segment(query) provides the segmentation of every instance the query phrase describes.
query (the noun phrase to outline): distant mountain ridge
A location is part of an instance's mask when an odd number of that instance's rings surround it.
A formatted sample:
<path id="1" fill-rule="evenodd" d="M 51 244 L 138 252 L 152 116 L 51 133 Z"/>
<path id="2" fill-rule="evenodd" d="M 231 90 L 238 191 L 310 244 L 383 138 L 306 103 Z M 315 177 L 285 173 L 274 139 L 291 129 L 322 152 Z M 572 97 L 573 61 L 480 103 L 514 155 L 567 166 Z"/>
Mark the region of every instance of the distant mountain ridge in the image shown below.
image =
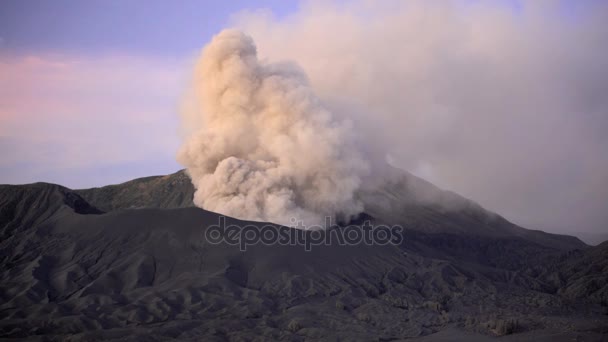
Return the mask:
<path id="1" fill-rule="evenodd" d="M 585 248 L 586 244 L 576 237 L 567 235 L 556 234 L 523 228 L 513 223 L 496 213 L 487 210 L 475 202 L 451 191 L 444 191 L 431 183 L 408 172 L 397 168 L 389 168 L 377 179 L 381 181 L 373 183 L 362 190 L 360 195 L 365 205 L 366 213 L 374 217 L 391 224 L 400 224 L 408 228 L 429 233 L 459 234 L 500 238 L 517 237 L 540 244 L 547 247 L 560 249 Z"/>
<path id="2" fill-rule="evenodd" d="M 567 250 L 575 248 L 585 248 L 586 244 L 575 237 L 550 233 L 522 228 L 508 221 L 499 215 L 486 210 L 476 203 L 452 192 L 442 190 L 430 183 L 407 172 L 396 168 L 389 168 L 381 177 L 382 181 L 361 190 L 359 196 L 364 202 L 366 213 L 378 221 L 392 225 L 399 224 L 409 229 L 430 233 L 458 234 L 494 237 L 519 237 L 552 248 Z M 194 206 L 192 200 L 195 190 L 185 170 L 181 170 L 170 175 L 139 178 L 124 183 L 96 188 L 73 190 L 79 195 L 97 208 L 106 212 L 120 209 L 139 208 L 182 208 Z"/>
<path id="3" fill-rule="evenodd" d="M 64 208 L 68 208 L 79 214 L 99 214 L 103 212 L 90 204 L 74 191 L 59 185 L 47 183 L 34 183 L 26 185 L 0 185 L 0 228 L 5 234 L 8 229 L 16 229 L 25 226 L 31 226 L 42 222 L 58 211 Z"/>
<path id="4" fill-rule="evenodd" d="M 82 189 L 74 190 L 75 193 L 81 196 L 98 208 L 107 212 L 120 209 L 139 208 L 177 208 L 190 207 L 194 206 L 192 200 L 194 193 L 194 188 L 184 169 L 172 174 L 164 176 L 152 176 L 139 178 L 119 184 L 87 189 Z"/>

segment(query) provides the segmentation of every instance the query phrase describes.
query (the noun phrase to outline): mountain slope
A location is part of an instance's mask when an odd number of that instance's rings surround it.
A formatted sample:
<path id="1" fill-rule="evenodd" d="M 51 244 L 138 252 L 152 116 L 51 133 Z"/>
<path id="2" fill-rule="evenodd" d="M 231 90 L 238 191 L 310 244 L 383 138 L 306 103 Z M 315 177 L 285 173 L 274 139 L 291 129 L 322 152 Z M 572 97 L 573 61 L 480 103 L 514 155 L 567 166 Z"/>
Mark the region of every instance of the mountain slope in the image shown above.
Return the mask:
<path id="1" fill-rule="evenodd" d="M 51 216 L 56 212 L 64 208 L 70 208 L 77 213 L 86 214 L 100 214 L 102 212 L 90 204 L 75 192 L 67 188 L 58 185 L 46 183 L 35 183 L 24 185 L 0 185 L 0 228 L 3 234 L 7 234 L 10 230 L 34 225 L 43 221 Z"/>
<path id="2" fill-rule="evenodd" d="M 108 211 L 131 208 L 170 208 L 189 207 L 193 206 L 192 200 L 194 192 L 194 188 L 184 170 L 165 176 L 152 176 L 133 180 L 120 184 L 88 189 L 75 190 L 76 193 L 101 210 Z"/>
<path id="3" fill-rule="evenodd" d="M 514 224 L 497 214 L 486 210 L 478 204 L 455 193 L 442 190 L 430 183 L 403 170 L 388 167 L 376 180 L 361 191 L 360 195 L 365 205 L 366 213 L 384 222 L 391 224 L 399 224 L 411 229 L 427 233 L 437 233 L 455 235 L 482 236 L 498 238 L 517 237 L 551 248 L 562 250 L 576 249 L 588 247 L 579 239 L 572 236 L 546 233 L 542 231 L 525 229 Z"/>
<path id="4" fill-rule="evenodd" d="M 410 229 L 428 233 L 437 233 L 453 235 L 482 236 L 501 238 L 518 237 L 556 250 L 567 250 L 588 247 L 576 237 L 564 235 L 551 234 L 540 231 L 524 229 L 508 221 L 497 214 L 487 211 L 474 202 L 452 192 L 444 191 L 429 183 L 405 171 L 388 167 L 384 174 L 378 176 L 378 180 L 360 191 L 358 195 L 364 203 L 366 213 L 377 221 L 392 225 L 398 224 Z M 131 208 L 168 208 L 191 207 L 194 190 L 186 171 L 182 170 L 170 175 L 141 178 L 124 183 L 97 188 L 77 190 L 75 192 L 101 210 L 108 211 Z"/>
<path id="5" fill-rule="evenodd" d="M 301 244 L 255 244 L 242 251 L 238 245 L 209 243 L 204 234 L 220 221 L 220 215 L 191 206 L 192 186 L 183 171 L 167 176 L 149 177 L 107 187 L 73 191 L 58 185 L 41 183 L 19 186 L 0 186 L 0 337 L 31 339 L 82 340 L 255 340 L 391 340 L 425 336 L 425 340 L 443 339 L 447 332 L 463 338 L 485 340 L 493 336 L 513 334 L 511 340 L 559 341 L 580 338 L 599 341 L 608 333 L 607 270 L 606 245 L 589 248 L 574 238 L 525 230 L 453 193 L 445 192 L 407 173 L 397 172 L 393 181 L 358 194 L 366 201 L 367 217 L 376 223 L 404 224 L 407 228 L 399 245 L 340 244 L 334 238 L 329 245 L 317 245 L 307 252 Z M 267 228 L 277 232 L 311 237 L 311 233 L 261 222 L 248 222 L 227 218 L 226 226 Z M 343 232 L 346 227 L 335 227 L 323 234 Z"/>
<path id="6" fill-rule="evenodd" d="M 559 289 L 559 294 L 565 297 L 576 299 L 589 299 L 608 307 L 608 241 L 589 249 L 573 251 L 563 255 L 557 260 L 550 264 L 535 270 L 540 274 L 537 278 L 554 286 Z"/>
<path id="7" fill-rule="evenodd" d="M 448 328 L 483 336 L 513 334 L 520 336 L 542 330 L 550 331 L 552 341 L 562 334 L 596 337 L 608 332 L 608 316 L 602 316 L 602 306 L 580 299 L 573 303 L 535 277 L 516 271 L 443 256 L 444 251 L 431 240 L 410 236 L 400 245 L 338 245 L 316 246 L 309 253 L 300 245 L 255 244 L 242 251 L 235 245 L 209 243 L 204 237 L 207 228 L 219 222 L 219 215 L 196 208 L 156 209 L 127 209 L 102 214 L 61 204 L 64 188 L 52 187 L 39 193 L 45 206 L 32 206 L 32 213 L 45 212 L 45 218 L 8 232 L 9 236 L 27 236 L 27 245 L 3 244 L 1 249 L 0 336 L 16 338 L 46 337 L 61 340 L 137 340 L 145 339 L 212 340 L 241 339 L 304 340 L 308 339 L 387 340 L 430 335 Z M 241 227 L 266 224 L 228 219 L 226 224 Z M 292 229 L 268 225 L 279 231 Z M 585 322 L 592 318 L 594 323 L 590 328 Z"/>

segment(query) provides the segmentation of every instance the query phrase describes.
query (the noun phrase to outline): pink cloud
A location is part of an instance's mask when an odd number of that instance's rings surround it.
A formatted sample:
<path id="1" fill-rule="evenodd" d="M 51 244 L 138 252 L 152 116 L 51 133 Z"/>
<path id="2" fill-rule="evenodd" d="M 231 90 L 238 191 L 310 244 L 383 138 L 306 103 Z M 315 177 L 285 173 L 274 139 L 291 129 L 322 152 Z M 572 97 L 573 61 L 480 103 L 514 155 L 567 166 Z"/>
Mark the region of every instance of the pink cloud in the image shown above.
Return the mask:
<path id="1" fill-rule="evenodd" d="M 4 157 L 0 166 L 13 165 L 17 163 L 41 164 L 41 167 L 87 167 L 148 159 L 160 156 L 171 159 L 177 144 L 177 108 L 189 71 L 187 64 L 180 61 L 157 60 L 145 57 L 123 56 L 86 57 L 59 55 L 32 56 L 0 57 L 0 137 L 11 141 L 11 147 L 0 145 Z M 40 148 L 45 145 L 53 146 L 53 157 L 48 156 L 48 149 Z"/>

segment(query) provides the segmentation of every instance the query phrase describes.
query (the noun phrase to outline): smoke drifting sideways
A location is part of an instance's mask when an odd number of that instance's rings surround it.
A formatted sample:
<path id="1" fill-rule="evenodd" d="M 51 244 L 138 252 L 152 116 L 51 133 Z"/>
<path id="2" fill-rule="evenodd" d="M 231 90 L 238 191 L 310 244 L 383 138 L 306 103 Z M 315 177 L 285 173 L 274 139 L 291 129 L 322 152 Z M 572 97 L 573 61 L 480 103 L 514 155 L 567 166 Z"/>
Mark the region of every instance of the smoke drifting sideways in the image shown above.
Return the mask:
<path id="1" fill-rule="evenodd" d="M 193 89 L 186 99 L 182 116 L 189 132 L 178 154 L 178 161 L 186 167 L 196 189 L 194 203 L 201 208 L 237 218 L 291 225 L 301 220 L 307 225 L 323 225 L 326 215 L 342 221 L 363 211 L 363 205 L 356 197 L 356 193 L 370 168 L 357 149 L 352 124 L 346 119 L 339 120 L 324 107 L 311 88 L 305 75 L 299 67 L 288 62 L 274 63 L 258 60 L 255 42 L 239 30 L 223 30 L 204 49 L 195 69 Z"/>
<path id="2" fill-rule="evenodd" d="M 409 171 L 441 187 L 465 196 L 525 227 L 569 234 L 586 231 L 608 233 L 608 152 L 608 13 L 608 1 L 511 0 L 507 1 L 350 0 L 342 1 L 301 1 L 297 12 L 278 16 L 267 10 L 244 11 L 235 15 L 231 24 L 255 38 L 262 59 L 296 61 L 305 71 L 316 94 L 335 115 L 346 115 L 353 123 L 366 157 L 390 155 L 392 164 Z"/>

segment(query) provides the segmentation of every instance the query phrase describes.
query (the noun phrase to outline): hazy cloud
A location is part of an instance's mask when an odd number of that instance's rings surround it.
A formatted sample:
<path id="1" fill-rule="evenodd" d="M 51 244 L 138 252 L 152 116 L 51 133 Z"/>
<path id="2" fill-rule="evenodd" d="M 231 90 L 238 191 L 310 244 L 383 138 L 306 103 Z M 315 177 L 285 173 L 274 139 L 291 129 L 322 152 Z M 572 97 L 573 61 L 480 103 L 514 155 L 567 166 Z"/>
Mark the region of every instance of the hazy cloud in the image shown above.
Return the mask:
<path id="1" fill-rule="evenodd" d="M 608 95 L 608 7 L 604 2 L 568 3 L 551 1 L 507 2 L 356 1 L 345 3 L 319 2 L 303 3 L 298 13 L 277 20 L 269 11 L 243 12 L 234 17 L 234 24 L 253 36 L 262 59 L 296 61 L 309 76 L 312 87 L 330 111 L 346 115 L 353 121 L 357 133 L 376 154 L 388 154 L 392 162 L 447 188 L 465 195 L 523 225 L 554 231 L 607 231 L 608 213 Z"/>
<path id="2" fill-rule="evenodd" d="M 0 150 L 3 156 L 0 165 L 3 171 L 1 183 L 14 183 L 38 181 L 57 181 L 55 176 L 63 170 L 74 177 L 64 185 L 102 185 L 108 178 L 98 181 L 87 171 L 94 167 L 104 167 L 108 165 L 130 163 L 150 163 L 154 160 L 166 160 L 169 167 L 164 172 L 172 170 L 178 165 L 171 163 L 177 144 L 177 105 L 186 81 L 186 63 L 158 61 L 152 59 L 126 56 L 85 57 L 58 55 L 40 56 L 4 56 L 0 58 Z M 20 172 L 14 172 L 15 165 L 20 165 Z M 112 181 L 127 180 L 119 178 Z"/>

